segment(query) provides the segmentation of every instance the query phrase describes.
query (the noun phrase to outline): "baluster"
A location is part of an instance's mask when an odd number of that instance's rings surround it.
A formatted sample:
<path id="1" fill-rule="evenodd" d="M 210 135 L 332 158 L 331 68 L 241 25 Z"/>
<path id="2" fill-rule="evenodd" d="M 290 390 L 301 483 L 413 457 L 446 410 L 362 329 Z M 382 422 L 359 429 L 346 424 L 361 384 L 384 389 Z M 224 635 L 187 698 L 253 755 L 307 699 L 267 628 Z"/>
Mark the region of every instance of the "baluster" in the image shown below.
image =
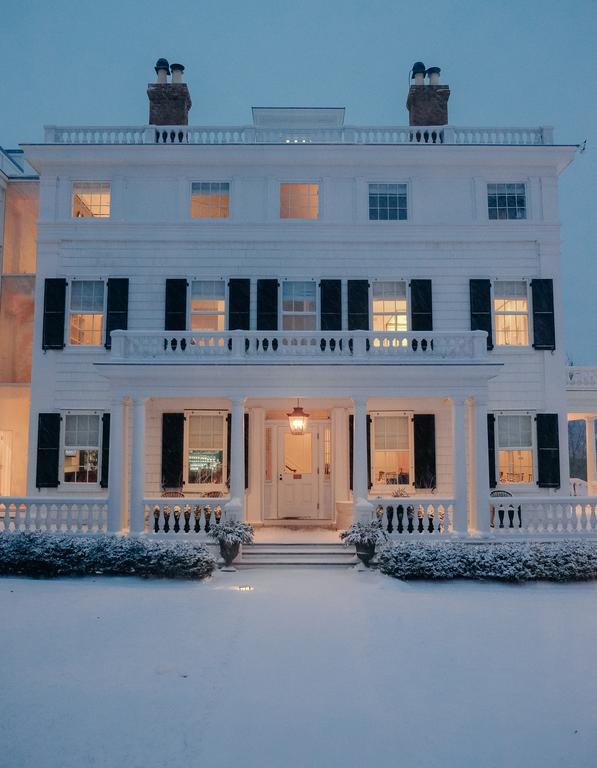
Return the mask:
<path id="1" fill-rule="evenodd" d="M 180 524 L 181 508 L 178 504 L 173 507 L 174 523 L 173 532 L 176 533 L 180 532 Z"/>
<path id="2" fill-rule="evenodd" d="M 414 517 L 415 509 L 413 505 L 407 505 L 407 517 L 408 521 L 407 530 L 410 534 L 414 532 Z"/>
<path id="3" fill-rule="evenodd" d="M 422 533 L 424 529 L 424 521 L 423 523 L 424 515 L 424 507 L 420 503 L 417 507 L 417 512 L 418 524 L 417 529 L 419 533 Z"/>
<path id="4" fill-rule="evenodd" d="M 404 532 L 403 518 L 404 516 L 404 508 L 402 504 L 401 504 L 396 507 L 397 519 L 397 532 L 401 534 Z"/>
<path id="5" fill-rule="evenodd" d="M 390 534 L 393 532 L 394 528 L 393 522 L 394 512 L 394 507 L 391 505 L 386 507 L 387 521 L 386 531 Z"/>
<path id="6" fill-rule="evenodd" d="M 204 528 L 204 532 L 207 533 L 211 527 L 211 523 L 212 509 L 210 505 L 205 505 L 203 509 L 204 509 L 204 521 L 205 519 Z"/>
<path id="7" fill-rule="evenodd" d="M 170 529 L 170 525 L 169 523 L 171 512 L 169 505 L 163 505 L 163 516 L 164 520 L 163 527 L 163 532 L 168 533 Z"/>
<path id="8" fill-rule="evenodd" d="M 195 533 L 199 533 L 200 529 L 201 507 L 199 504 L 195 504 L 193 508 L 193 513 L 195 521 L 193 530 Z"/>
<path id="9" fill-rule="evenodd" d="M 154 533 L 158 533 L 160 526 L 159 520 L 161 512 L 161 508 L 160 505 L 154 505 L 153 509 L 154 525 Z"/>
<path id="10" fill-rule="evenodd" d="M 434 519 L 435 511 L 433 504 L 429 504 L 427 507 L 428 525 L 428 532 L 433 533 L 435 529 L 435 523 Z"/>
<path id="11" fill-rule="evenodd" d="M 191 508 L 188 504 L 184 506 L 183 514 L 184 512 L 184 532 L 189 534 L 190 530 L 190 526 Z"/>

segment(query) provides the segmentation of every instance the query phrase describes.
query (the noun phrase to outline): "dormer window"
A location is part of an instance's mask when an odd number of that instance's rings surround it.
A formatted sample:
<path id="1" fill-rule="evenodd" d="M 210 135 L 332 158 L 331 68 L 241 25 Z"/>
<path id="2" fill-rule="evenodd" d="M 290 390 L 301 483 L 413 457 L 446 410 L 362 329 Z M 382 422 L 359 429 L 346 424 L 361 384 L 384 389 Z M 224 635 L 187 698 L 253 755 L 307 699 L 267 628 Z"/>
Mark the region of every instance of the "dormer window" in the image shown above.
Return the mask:
<path id="1" fill-rule="evenodd" d="M 522 220 L 527 218 L 526 213 L 526 187 L 524 183 L 496 183 L 498 184 L 487 184 L 488 204 L 488 215 L 490 220 Z"/>
<path id="2" fill-rule="evenodd" d="M 110 210 L 111 190 L 109 182 L 74 182 L 72 188 L 72 217 L 77 218 L 110 218 Z"/>
<path id="3" fill-rule="evenodd" d="M 280 219 L 315 219 L 319 218 L 319 184 L 315 183 L 280 183 Z"/>
<path id="4" fill-rule="evenodd" d="M 230 208 L 230 184 L 227 182 L 206 181 L 192 183 L 191 205 L 191 218 L 212 219 L 229 218 Z"/>

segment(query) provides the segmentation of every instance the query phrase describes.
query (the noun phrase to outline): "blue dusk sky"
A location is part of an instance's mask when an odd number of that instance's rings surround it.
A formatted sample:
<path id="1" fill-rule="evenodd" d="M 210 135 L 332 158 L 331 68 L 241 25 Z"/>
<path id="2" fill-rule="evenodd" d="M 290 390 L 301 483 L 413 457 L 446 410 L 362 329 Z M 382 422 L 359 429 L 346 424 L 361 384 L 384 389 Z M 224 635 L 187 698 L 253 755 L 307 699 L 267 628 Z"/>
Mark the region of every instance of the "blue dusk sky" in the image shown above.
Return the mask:
<path id="1" fill-rule="evenodd" d="M 488 126 L 554 125 L 557 143 L 580 144 L 587 138 L 587 148 L 561 178 L 562 257 L 567 351 L 574 364 L 597 364 L 597 213 L 592 209 L 597 176 L 597 0 L 356 0 L 228 0 L 216 3 L 199 0 L 101 0 L 0 0 L 0 50 L 2 58 L 0 85 L 0 145 L 11 148 L 41 138 L 43 124 L 144 124 L 147 120 L 146 84 L 154 79 L 153 65 L 159 56 L 184 64 L 193 102 L 191 124 L 241 124 L 251 122 L 251 105 L 346 106 L 348 124 L 407 124 L 405 104 L 409 69 L 416 59 L 442 68 L 442 81 L 451 85 L 450 122 L 455 125 Z"/>

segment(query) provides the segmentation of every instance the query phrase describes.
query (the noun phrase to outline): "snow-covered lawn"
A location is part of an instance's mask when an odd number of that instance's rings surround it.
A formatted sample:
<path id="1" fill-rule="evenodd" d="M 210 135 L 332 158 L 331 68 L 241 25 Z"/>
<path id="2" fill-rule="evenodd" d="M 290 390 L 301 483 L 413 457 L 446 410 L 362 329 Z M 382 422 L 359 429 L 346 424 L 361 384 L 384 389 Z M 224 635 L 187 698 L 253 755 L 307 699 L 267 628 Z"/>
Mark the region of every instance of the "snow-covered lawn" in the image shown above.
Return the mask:
<path id="1" fill-rule="evenodd" d="M 361 573 L 347 568 L 244 570 L 198 583 L 143 581 L 132 578 L 63 579 L 44 581 L 0 578 L 1 665 L 0 680 L 0 765 L 10 768 L 300 768 L 374 765 L 407 768 L 595 768 L 597 752 L 597 583 L 505 585 L 473 582 L 403 583 L 374 572 Z M 253 591 L 238 591 L 237 585 L 252 585 Z"/>

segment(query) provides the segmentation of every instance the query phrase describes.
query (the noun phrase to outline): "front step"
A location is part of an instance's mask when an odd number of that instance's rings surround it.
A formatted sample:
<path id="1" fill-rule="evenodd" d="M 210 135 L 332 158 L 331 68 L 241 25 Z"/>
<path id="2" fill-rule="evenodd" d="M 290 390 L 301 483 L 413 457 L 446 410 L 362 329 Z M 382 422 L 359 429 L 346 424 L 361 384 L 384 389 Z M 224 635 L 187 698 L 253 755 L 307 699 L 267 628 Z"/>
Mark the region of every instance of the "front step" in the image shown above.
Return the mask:
<path id="1" fill-rule="evenodd" d="M 243 545 L 240 558 L 234 563 L 240 567 L 264 565 L 270 566 L 275 565 L 326 565 L 347 566 L 353 564 L 355 560 L 354 554 L 341 544 L 291 543 L 264 543 L 258 544 Z"/>

